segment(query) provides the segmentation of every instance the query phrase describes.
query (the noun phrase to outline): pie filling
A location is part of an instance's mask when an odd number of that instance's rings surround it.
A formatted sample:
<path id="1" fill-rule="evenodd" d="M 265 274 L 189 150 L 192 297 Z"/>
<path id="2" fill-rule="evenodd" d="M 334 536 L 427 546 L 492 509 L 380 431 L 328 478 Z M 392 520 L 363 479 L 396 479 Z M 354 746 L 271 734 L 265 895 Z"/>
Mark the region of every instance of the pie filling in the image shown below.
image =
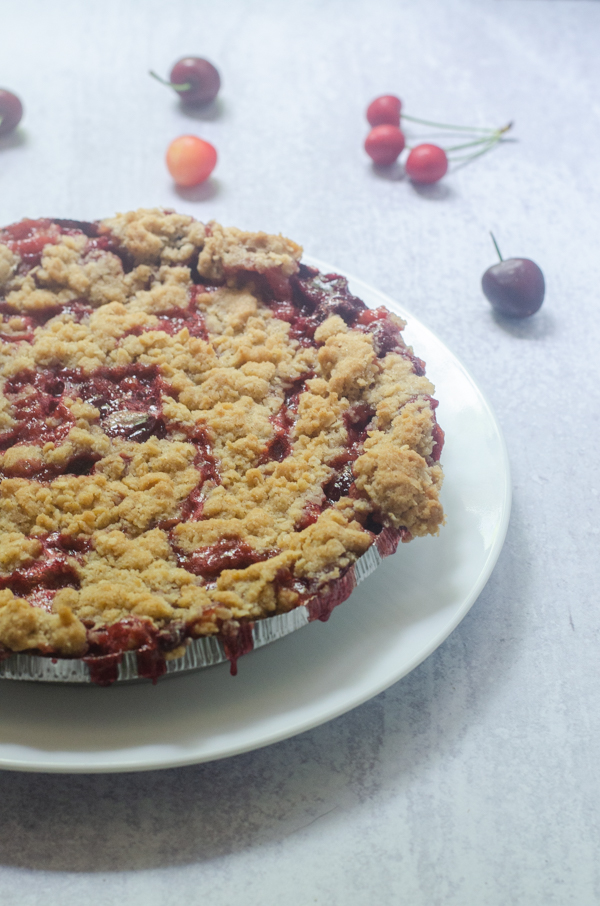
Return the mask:
<path id="1" fill-rule="evenodd" d="M 383 557 L 414 536 L 437 533 L 444 517 L 439 500 L 443 432 L 436 422 L 436 402 L 422 362 L 402 340 L 403 321 L 383 308 L 372 310 L 350 293 L 345 278 L 300 264 L 301 248 L 283 237 L 228 229 L 167 211 L 141 210 L 94 223 L 46 219 L 26 220 L 0 231 L 0 656 L 21 652 L 59 658 L 85 658 L 93 682 L 112 684 L 125 651 L 136 651 L 139 675 L 156 680 L 194 637 L 218 635 L 235 672 L 238 657 L 251 649 L 253 622 L 306 604 L 310 619 L 326 619 L 354 588 L 354 563 L 374 543 Z"/>

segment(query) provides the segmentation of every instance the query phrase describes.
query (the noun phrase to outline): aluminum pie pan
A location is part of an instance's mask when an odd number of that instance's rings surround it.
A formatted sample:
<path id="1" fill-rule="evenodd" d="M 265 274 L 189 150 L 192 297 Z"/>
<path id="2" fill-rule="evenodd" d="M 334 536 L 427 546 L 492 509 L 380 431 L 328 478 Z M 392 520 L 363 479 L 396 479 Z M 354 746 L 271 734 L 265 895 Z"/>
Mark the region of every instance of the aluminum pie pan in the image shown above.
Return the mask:
<path id="1" fill-rule="evenodd" d="M 320 616 L 308 605 L 300 605 L 287 613 L 261 619 L 251 624 L 247 647 L 248 651 L 265 646 L 307 625 L 315 619 L 326 620 L 334 607 L 348 598 L 354 588 L 375 571 L 385 557 L 395 552 L 403 530 L 384 529 L 371 546 L 346 573 L 333 583 L 328 592 L 335 597 L 334 603 Z M 71 659 L 16 653 L 0 662 L 0 679 L 55 683 L 94 684 L 89 664 L 82 658 Z M 182 674 L 216 665 L 230 660 L 234 671 L 237 658 L 228 654 L 224 642 L 216 635 L 189 640 L 185 654 L 181 657 L 166 661 L 166 671 L 160 678 Z M 139 674 L 137 652 L 129 651 L 118 657 L 118 671 L 114 683 L 122 683 L 145 680 L 149 677 Z"/>

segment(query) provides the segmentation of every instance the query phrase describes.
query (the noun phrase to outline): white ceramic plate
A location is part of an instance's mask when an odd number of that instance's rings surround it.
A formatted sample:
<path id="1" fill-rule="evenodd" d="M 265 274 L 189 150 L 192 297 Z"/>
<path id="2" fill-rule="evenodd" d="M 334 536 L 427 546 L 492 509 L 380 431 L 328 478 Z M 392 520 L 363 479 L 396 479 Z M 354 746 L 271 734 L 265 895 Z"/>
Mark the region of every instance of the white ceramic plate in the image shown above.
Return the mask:
<path id="1" fill-rule="evenodd" d="M 427 363 L 427 373 L 436 386 L 439 421 L 447 434 L 442 460 L 446 476 L 442 497 L 448 521 L 437 538 L 418 539 L 402 546 L 335 611 L 327 624 L 315 622 L 274 643 L 241 658 L 237 678 L 229 676 L 229 666 L 224 664 L 158 682 L 100 688 L 2 680 L 0 690 L 0 769 L 55 772 L 100 772 L 148 770 L 209 761 L 258 748 L 308 730 L 365 702 L 411 671 L 439 646 L 470 609 L 488 579 L 502 547 L 509 518 L 511 494 L 508 461 L 501 431 L 486 400 L 461 364 L 431 332 L 386 296 L 349 275 L 350 289 L 373 308 L 383 304 L 408 320 L 404 338 Z M 309 260 L 326 273 L 337 269 L 313 259 Z"/>

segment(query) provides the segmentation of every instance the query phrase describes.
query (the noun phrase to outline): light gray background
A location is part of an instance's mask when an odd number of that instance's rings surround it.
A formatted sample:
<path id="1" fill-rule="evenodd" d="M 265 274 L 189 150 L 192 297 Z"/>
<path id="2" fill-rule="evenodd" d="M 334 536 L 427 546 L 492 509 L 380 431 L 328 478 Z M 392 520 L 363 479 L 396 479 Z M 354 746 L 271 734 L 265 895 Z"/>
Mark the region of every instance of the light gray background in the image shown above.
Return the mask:
<path id="1" fill-rule="evenodd" d="M 598 355 L 600 256 L 598 252 L 600 3 L 588 0 L 324 0 L 320 2 L 141 0 L 89 2 L 2 0 L 0 22 L 0 85 L 19 92 L 27 111 L 18 135 L 0 141 L 0 223 L 44 215 L 94 219 L 139 206 L 168 205 L 203 219 L 285 233 L 303 244 L 307 252 L 347 269 L 404 303 L 461 357 L 493 403 L 506 435 L 514 478 L 514 506 L 507 542 L 491 581 L 466 619 L 437 652 L 395 687 L 340 719 L 276 746 L 214 764 L 149 774 L 104 776 L 0 775 L 0 900 L 4 906 L 211 903 L 361 906 L 375 902 L 416 906 L 595 904 L 600 902 L 598 741 L 599 618 L 598 595 Z M 512 118 L 518 143 L 507 144 L 427 189 L 416 189 L 396 171 L 387 179 L 374 172 L 361 147 L 367 130 L 363 109 L 374 96 L 390 92 L 401 96 L 409 114 L 459 123 L 500 126 Z M 543 310 L 527 323 L 499 323 L 479 291 L 480 274 L 495 261 L 488 230 L 493 229 L 506 256 L 533 257 L 545 272 L 548 290 Z M 221 69 L 224 87 L 216 110 L 191 117 L 182 112 L 173 96 L 146 75 L 149 67 L 164 73 L 184 54 L 205 55 Z M 191 131 L 216 144 L 220 161 L 209 186 L 177 192 L 162 161 L 170 139 Z"/>

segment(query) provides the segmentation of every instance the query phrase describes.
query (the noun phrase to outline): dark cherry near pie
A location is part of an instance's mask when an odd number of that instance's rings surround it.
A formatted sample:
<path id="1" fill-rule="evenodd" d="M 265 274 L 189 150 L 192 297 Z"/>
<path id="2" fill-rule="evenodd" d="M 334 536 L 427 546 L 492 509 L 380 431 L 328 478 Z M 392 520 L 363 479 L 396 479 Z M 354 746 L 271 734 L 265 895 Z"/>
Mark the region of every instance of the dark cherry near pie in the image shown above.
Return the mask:
<path id="1" fill-rule="evenodd" d="M 138 672 L 154 679 L 164 673 L 166 659 L 182 656 L 188 639 L 218 634 L 232 663 L 251 646 L 252 622 L 306 604 L 312 619 L 324 619 L 353 589 L 353 563 L 374 543 L 383 555 L 393 552 L 399 540 L 437 532 L 444 516 L 439 501 L 443 432 L 436 423 L 433 390 L 420 361 L 402 339 L 403 322 L 385 309 L 370 310 L 349 292 L 345 278 L 300 264 L 300 246 L 280 236 L 244 232 L 161 210 L 141 210 L 94 223 L 59 220 L 26 220 L 0 231 L 0 651 L 86 659 L 95 682 L 112 683 L 125 650 L 137 652 Z"/>

